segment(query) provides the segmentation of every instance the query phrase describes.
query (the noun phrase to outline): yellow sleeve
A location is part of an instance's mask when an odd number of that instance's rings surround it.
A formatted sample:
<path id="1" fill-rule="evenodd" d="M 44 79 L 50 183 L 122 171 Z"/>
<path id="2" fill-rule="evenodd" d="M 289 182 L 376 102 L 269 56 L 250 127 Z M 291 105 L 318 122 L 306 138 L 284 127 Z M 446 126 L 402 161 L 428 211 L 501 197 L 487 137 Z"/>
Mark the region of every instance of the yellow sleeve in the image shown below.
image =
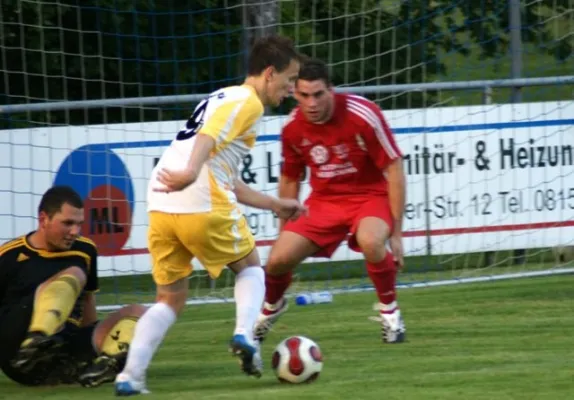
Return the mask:
<path id="1" fill-rule="evenodd" d="M 248 98 L 235 101 L 231 101 L 221 105 L 214 112 L 205 122 L 198 134 L 205 134 L 211 136 L 216 142 L 216 147 L 221 144 L 230 142 L 244 133 L 252 129 L 254 125 L 263 113 L 263 108 L 260 102 L 253 97 L 255 96 L 249 96 Z"/>

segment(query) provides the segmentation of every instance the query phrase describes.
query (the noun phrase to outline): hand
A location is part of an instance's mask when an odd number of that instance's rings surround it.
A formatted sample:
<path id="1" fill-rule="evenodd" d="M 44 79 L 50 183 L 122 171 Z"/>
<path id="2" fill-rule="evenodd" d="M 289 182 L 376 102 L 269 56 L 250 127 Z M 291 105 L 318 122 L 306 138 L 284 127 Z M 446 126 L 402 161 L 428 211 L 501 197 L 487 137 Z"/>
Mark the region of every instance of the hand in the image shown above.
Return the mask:
<path id="1" fill-rule="evenodd" d="M 156 188 L 152 190 L 156 192 L 169 193 L 182 190 L 196 181 L 197 175 L 188 169 L 177 171 L 164 169 L 158 170 L 157 180 L 164 185 L 164 187 Z"/>
<path id="2" fill-rule="evenodd" d="M 393 233 L 389 239 L 389 243 L 393 256 L 396 265 L 397 265 L 398 269 L 402 269 L 404 265 L 404 252 L 402 240 L 402 234 L 399 232 Z"/>
<path id="3" fill-rule="evenodd" d="M 289 220 L 295 220 L 299 218 L 302 214 L 307 214 L 308 209 L 297 200 L 295 199 L 277 199 L 273 208 L 273 210 L 277 215 L 280 219 Z"/>

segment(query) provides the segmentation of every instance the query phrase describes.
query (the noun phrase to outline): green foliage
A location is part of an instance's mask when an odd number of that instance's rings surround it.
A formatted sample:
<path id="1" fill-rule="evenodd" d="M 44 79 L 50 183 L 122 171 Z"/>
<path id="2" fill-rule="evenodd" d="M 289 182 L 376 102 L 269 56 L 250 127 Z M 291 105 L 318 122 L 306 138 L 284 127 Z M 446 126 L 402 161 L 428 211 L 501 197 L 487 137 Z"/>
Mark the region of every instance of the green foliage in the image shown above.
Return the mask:
<path id="1" fill-rule="evenodd" d="M 380 0 L 347 1 L 343 0 L 325 0 L 309 1 L 302 0 L 287 3 L 282 8 L 282 22 L 295 15 L 300 24 L 286 25 L 281 30 L 283 34 L 296 38 L 301 45 L 302 51 L 308 55 L 325 59 L 332 65 L 332 77 L 335 85 L 340 86 L 372 85 L 419 82 L 429 75 L 433 75 L 444 72 L 444 65 L 433 61 L 437 59 L 436 44 L 426 39 L 441 29 L 433 20 L 425 17 L 417 17 L 415 10 L 409 11 L 404 7 L 398 15 L 384 8 Z M 418 104 L 423 100 L 419 98 L 414 102 Z M 346 14 L 346 18 L 339 17 Z"/>
<path id="2" fill-rule="evenodd" d="M 346 0 L 299 0 L 286 3 L 282 8 L 281 22 L 296 20 L 301 22 L 293 25 L 285 24 L 280 31 L 297 39 L 305 53 L 328 60 L 331 65 L 334 84 L 347 86 L 413 83 L 443 78 L 454 72 L 448 69 L 446 55 L 474 56 L 477 60 L 503 58 L 509 51 L 509 10 L 507 1 L 465 1 L 439 0 L 435 1 L 415 0 L 401 2 L 377 0 L 350 1 Z M 524 43 L 537 45 L 536 52 L 552 54 L 557 61 L 563 61 L 572 55 L 572 40 L 558 32 L 556 27 L 561 25 L 568 26 L 567 2 L 541 1 L 522 5 L 522 38 Z M 434 93 L 411 92 L 406 96 L 382 98 L 379 102 L 384 108 L 421 107 L 435 102 Z M 469 79 L 464 73 L 460 73 L 461 79 Z M 452 70 L 459 69 L 457 65 L 450 65 Z M 552 16 L 552 24 L 547 23 Z"/>
<path id="3" fill-rule="evenodd" d="M 199 0 L 146 1 L 118 0 L 67 0 L 58 2 L 42 3 L 12 1 L 2 2 L 3 38 L 0 64 L 5 66 L 5 78 L 0 85 L 0 104 L 23 103 L 27 101 L 47 101 L 97 99 L 171 95 L 209 92 L 221 86 L 236 82 L 240 66 L 237 55 L 241 50 L 241 24 L 237 13 L 224 8 L 225 1 Z M 146 112 L 138 108 L 125 109 L 93 109 L 85 112 L 53 113 L 33 116 L 36 122 L 66 123 L 75 124 L 151 120 L 157 119 L 158 111 Z M 189 110 L 171 104 L 162 117 L 167 118 L 186 118 Z"/>
<path id="4" fill-rule="evenodd" d="M 219 87 L 239 82 L 242 76 L 245 43 L 241 8 L 228 0 L 90 0 L 32 1 L 2 0 L 0 7 L 0 104 L 171 95 L 209 92 Z M 281 1 L 279 24 L 281 33 L 292 36 L 305 53 L 325 59 L 332 65 L 335 84 L 350 86 L 413 83 L 444 78 L 450 73 L 445 55 L 476 56 L 485 59 L 499 58 L 507 54 L 509 46 L 508 6 L 506 1 L 486 1 L 416 0 L 399 2 L 388 0 L 297 0 Z M 525 44 L 532 43 L 540 54 L 549 53 L 559 62 L 572 56 L 572 41 L 567 34 L 573 28 L 567 20 L 569 1 L 543 0 L 522 5 L 523 37 Z M 139 107 L 98 109 L 10 116 L 11 120 L 0 120 L 0 128 L 24 126 L 30 118 L 36 124 L 76 124 L 152 120 L 158 119 L 158 106 L 147 109 Z M 392 97 L 393 104 L 380 103 L 385 107 L 422 107 L 435 100 L 432 93 L 409 93 L 409 96 Z M 162 105 L 162 119 L 186 118 L 191 104 Z"/>
<path id="5" fill-rule="evenodd" d="M 428 13 L 443 18 L 443 24 L 446 28 L 445 36 L 460 36 L 465 33 L 478 50 L 481 58 L 492 58 L 504 56 L 509 48 L 510 33 L 511 29 L 509 15 L 509 1 L 492 1 L 474 0 L 454 2 L 450 0 L 435 0 L 429 7 Z M 572 55 L 573 47 L 573 40 L 556 33 L 560 26 L 569 22 L 568 18 L 569 2 L 565 1 L 542 0 L 534 2 L 519 2 L 521 7 L 522 42 L 538 45 L 541 53 L 547 52 L 555 57 L 558 61 L 563 61 Z M 427 1 L 419 1 L 418 7 Z M 413 1 L 410 5 L 404 7 L 413 7 Z"/>

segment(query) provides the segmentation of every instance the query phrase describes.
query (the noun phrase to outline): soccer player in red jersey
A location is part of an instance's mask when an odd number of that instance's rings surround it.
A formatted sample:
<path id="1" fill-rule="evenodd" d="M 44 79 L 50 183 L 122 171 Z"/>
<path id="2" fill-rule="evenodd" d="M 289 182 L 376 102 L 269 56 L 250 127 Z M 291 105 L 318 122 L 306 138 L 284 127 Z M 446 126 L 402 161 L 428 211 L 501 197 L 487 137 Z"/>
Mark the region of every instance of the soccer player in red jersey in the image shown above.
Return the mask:
<path id="1" fill-rule="evenodd" d="M 399 343 L 405 340 L 405 327 L 396 299 L 395 285 L 397 269 L 403 266 L 402 225 L 405 196 L 405 177 L 402 164 L 402 154 L 379 107 L 368 99 L 354 95 L 334 93 L 327 66 L 319 60 L 310 59 L 301 67 L 295 90 L 298 105 L 288 118 L 281 135 L 283 161 L 278 195 L 283 198 L 299 198 L 301 176 L 307 166 L 310 171 L 310 184 L 312 191 L 306 202 L 309 213 L 295 221 L 281 221 L 281 232 L 270 253 L 266 268 L 266 293 L 265 302 L 255 327 L 256 337 L 261 342 L 277 320 L 288 308 L 284 295 L 291 282 L 293 269 L 308 257 L 330 257 L 337 248 L 349 235 L 348 244 L 351 249 L 363 253 L 368 274 L 378 295 L 383 343 Z"/>

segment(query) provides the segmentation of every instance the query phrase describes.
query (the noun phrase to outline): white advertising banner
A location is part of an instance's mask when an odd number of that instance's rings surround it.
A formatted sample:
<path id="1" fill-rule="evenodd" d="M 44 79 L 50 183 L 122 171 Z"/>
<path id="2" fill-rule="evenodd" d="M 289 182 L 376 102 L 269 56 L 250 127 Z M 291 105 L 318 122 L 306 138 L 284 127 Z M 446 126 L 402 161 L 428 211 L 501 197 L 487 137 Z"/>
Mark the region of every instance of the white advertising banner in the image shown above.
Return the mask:
<path id="1" fill-rule="evenodd" d="M 404 157 L 404 166 L 408 181 L 404 226 L 407 255 L 425 254 L 429 245 L 435 255 L 543 247 L 571 243 L 574 236 L 574 102 L 548 102 L 511 105 L 495 105 L 386 111 L 385 115 L 394 131 Z M 92 239 L 100 246 L 100 275 L 150 272 L 150 262 L 146 247 L 147 220 L 145 198 L 148 177 L 158 157 L 184 123 L 180 121 L 43 128 L 0 131 L 0 240 L 5 241 L 35 229 L 38 202 L 43 192 L 53 184 L 72 185 L 86 201 L 86 220 L 82 233 Z M 241 178 L 256 189 L 275 195 L 279 176 L 280 153 L 279 136 L 284 117 L 267 117 L 260 123 L 258 144 L 242 165 Z M 270 212 L 246 208 L 245 213 L 264 260 L 277 234 L 277 221 Z M 337 260 L 362 258 L 343 244 L 333 257 Z M 302 196 L 307 197 L 309 188 L 305 183 Z"/>

